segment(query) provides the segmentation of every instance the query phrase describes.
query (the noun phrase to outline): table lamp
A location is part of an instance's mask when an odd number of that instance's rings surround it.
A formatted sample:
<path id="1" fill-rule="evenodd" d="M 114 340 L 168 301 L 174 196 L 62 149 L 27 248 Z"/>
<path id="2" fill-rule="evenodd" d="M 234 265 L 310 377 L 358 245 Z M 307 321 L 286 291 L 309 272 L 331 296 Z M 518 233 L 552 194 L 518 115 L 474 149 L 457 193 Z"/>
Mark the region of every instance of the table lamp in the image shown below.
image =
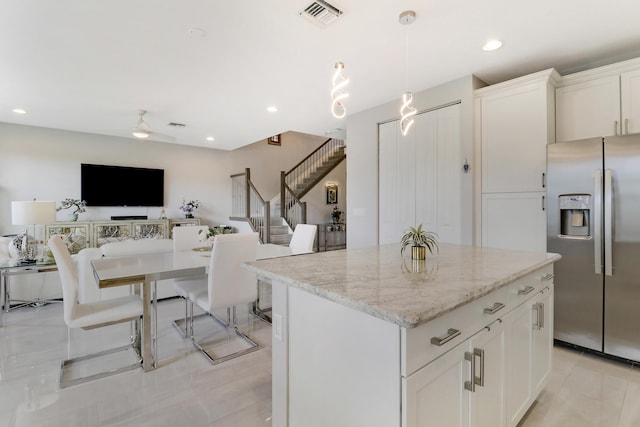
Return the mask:
<path id="1" fill-rule="evenodd" d="M 34 201 L 12 201 L 12 225 L 18 225 L 33 226 L 33 233 L 35 238 L 35 226 L 41 224 L 46 224 L 55 222 L 56 218 L 56 202 L 52 201 Z M 22 255 L 21 262 L 26 263 L 35 263 L 35 252 L 29 247 L 28 230 L 25 228 L 25 237 L 22 246 Z"/>

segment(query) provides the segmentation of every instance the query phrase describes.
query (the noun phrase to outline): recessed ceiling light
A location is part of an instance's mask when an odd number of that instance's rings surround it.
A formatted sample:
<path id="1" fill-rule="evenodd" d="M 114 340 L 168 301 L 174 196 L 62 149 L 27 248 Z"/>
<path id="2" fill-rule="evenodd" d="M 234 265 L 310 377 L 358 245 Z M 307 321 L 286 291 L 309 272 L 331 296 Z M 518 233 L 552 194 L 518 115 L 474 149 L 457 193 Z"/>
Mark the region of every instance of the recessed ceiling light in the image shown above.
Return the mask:
<path id="1" fill-rule="evenodd" d="M 272 105 L 272 106 L 267 107 L 267 111 L 270 112 L 274 113 L 278 111 L 278 108 L 276 106 Z"/>
<path id="2" fill-rule="evenodd" d="M 498 49 L 502 46 L 502 41 L 495 39 L 487 41 L 483 46 L 482 49 L 485 51 L 492 51 Z"/>
<path id="3" fill-rule="evenodd" d="M 18 108 L 16 108 L 12 110 L 14 113 L 19 114 L 26 114 L 26 111 L 24 109 Z"/>
<path id="4" fill-rule="evenodd" d="M 205 138 L 207 139 L 206 140 L 211 142 L 215 141 L 215 138 L 213 136 L 209 136 Z"/>

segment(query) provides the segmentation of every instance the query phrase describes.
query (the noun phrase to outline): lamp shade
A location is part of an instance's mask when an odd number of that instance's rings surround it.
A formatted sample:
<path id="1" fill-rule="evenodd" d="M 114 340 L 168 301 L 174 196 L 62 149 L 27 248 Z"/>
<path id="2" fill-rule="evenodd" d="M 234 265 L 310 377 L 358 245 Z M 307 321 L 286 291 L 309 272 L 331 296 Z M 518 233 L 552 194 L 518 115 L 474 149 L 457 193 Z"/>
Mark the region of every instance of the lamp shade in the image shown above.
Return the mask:
<path id="1" fill-rule="evenodd" d="M 37 201 L 12 201 L 12 225 L 25 225 L 48 224 L 56 221 L 56 202 L 52 201 Z"/>

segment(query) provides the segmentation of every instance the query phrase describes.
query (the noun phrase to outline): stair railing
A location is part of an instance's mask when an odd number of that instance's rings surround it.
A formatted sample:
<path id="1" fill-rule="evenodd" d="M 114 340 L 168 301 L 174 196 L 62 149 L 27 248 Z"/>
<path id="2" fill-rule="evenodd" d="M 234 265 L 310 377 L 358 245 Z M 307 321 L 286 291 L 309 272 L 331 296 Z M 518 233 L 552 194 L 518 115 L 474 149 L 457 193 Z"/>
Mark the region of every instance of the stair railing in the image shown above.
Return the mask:
<path id="1" fill-rule="evenodd" d="M 293 231 L 297 225 L 301 223 L 306 224 L 307 222 L 307 206 L 306 202 L 302 202 L 295 194 L 291 188 L 285 183 L 285 172 L 281 171 L 281 194 L 280 192 L 281 199 L 281 215 Z"/>
<path id="2" fill-rule="evenodd" d="M 343 152 L 345 145 L 344 141 L 338 139 L 330 138 L 315 150 L 307 156 L 285 174 L 285 182 L 292 190 L 299 199 L 315 184 L 308 181 L 312 178 L 312 174 L 318 165 L 328 160 L 337 153 Z M 298 184 L 304 184 L 306 179 L 309 185 L 305 185 L 305 189 L 301 191 L 297 191 Z"/>
<path id="3" fill-rule="evenodd" d="M 248 221 L 253 231 L 258 231 L 261 243 L 270 243 L 270 202 L 263 199 L 251 181 L 250 176 L 250 169 L 246 168 L 244 172 L 231 175 L 232 183 L 232 210 L 231 219 Z"/>
<path id="4" fill-rule="evenodd" d="M 345 144 L 343 140 L 330 138 L 319 147 L 294 166 L 290 171 L 281 173 L 281 204 L 282 216 L 293 230 L 298 223 L 306 223 L 306 206 L 300 199 L 312 188 L 336 165 L 344 158 L 344 150 Z M 327 169 L 324 173 L 316 174 L 319 165 L 332 161 L 332 156 L 335 157 L 335 161 L 331 162 L 331 167 Z"/>

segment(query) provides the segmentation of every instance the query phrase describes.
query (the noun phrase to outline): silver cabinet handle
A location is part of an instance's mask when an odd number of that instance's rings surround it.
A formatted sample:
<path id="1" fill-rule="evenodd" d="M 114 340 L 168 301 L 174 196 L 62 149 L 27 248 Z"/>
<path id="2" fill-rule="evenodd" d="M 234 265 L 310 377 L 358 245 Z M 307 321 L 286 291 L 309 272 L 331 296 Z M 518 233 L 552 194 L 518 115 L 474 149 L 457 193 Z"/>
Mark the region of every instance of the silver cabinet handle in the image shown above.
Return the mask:
<path id="1" fill-rule="evenodd" d="M 492 315 L 494 314 L 505 307 L 505 304 L 499 302 L 495 302 L 497 303 L 494 303 L 493 307 L 489 308 L 484 308 L 484 313 L 487 314 Z"/>
<path id="2" fill-rule="evenodd" d="M 546 188 L 546 173 L 543 172 L 542 175 L 542 188 Z"/>
<path id="3" fill-rule="evenodd" d="M 618 122 L 616 119 L 614 122 L 614 135 L 618 136 Z"/>
<path id="4" fill-rule="evenodd" d="M 533 304 L 533 306 L 534 311 L 535 309 L 536 314 L 534 326 L 534 329 L 541 330 L 544 326 L 544 304 L 542 303 L 537 303 Z"/>
<path id="5" fill-rule="evenodd" d="M 602 240 L 601 218 L 602 210 L 601 212 L 602 198 L 602 169 L 595 169 L 594 188 L 594 219 L 591 226 L 593 230 L 592 232 L 594 237 L 594 256 L 595 274 L 602 275 L 602 254 L 601 250 Z"/>
<path id="6" fill-rule="evenodd" d="M 469 352 L 465 352 L 464 356 L 465 360 L 470 362 L 470 380 L 464 382 L 464 388 L 471 392 L 475 392 L 475 384 L 476 386 L 475 379 L 476 379 L 475 374 L 475 366 L 474 353 Z"/>
<path id="7" fill-rule="evenodd" d="M 541 281 L 547 281 L 551 280 L 555 277 L 553 273 L 549 273 L 541 277 Z"/>
<path id="8" fill-rule="evenodd" d="M 541 199 L 541 210 L 544 211 L 545 211 L 545 196 L 542 196 Z"/>
<path id="9" fill-rule="evenodd" d="M 485 378 L 484 369 L 484 350 L 482 349 L 475 348 L 474 351 L 474 356 L 475 356 L 479 357 L 480 363 L 480 374 L 478 377 L 474 377 L 474 381 L 475 385 L 483 386 L 484 388 L 484 376 Z"/>
<path id="10" fill-rule="evenodd" d="M 447 335 L 446 336 L 441 338 L 439 337 L 432 337 L 430 341 L 432 345 L 441 346 L 445 344 L 453 339 L 457 337 L 461 334 L 461 331 L 453 328 L 449 328 L 447 331 Z"/>
<path id="11" fill-rule="evenodd" d="M 522 289 L 519 289 L 518 291 L 518 295 L 526 295 L 532 292 L 535 288 L 531 286 L 526 286 Z"/>
<path id="12" fill-rule="evenodd" d="M 613 269 L 612 250 L 613 213 L 612 194 L 612 172 L 609 168 L 605 170 L 604 189 L 604 236 L 605 266 L 605 275 L 609 276 L 613 276 L 612 269 Z"/>

